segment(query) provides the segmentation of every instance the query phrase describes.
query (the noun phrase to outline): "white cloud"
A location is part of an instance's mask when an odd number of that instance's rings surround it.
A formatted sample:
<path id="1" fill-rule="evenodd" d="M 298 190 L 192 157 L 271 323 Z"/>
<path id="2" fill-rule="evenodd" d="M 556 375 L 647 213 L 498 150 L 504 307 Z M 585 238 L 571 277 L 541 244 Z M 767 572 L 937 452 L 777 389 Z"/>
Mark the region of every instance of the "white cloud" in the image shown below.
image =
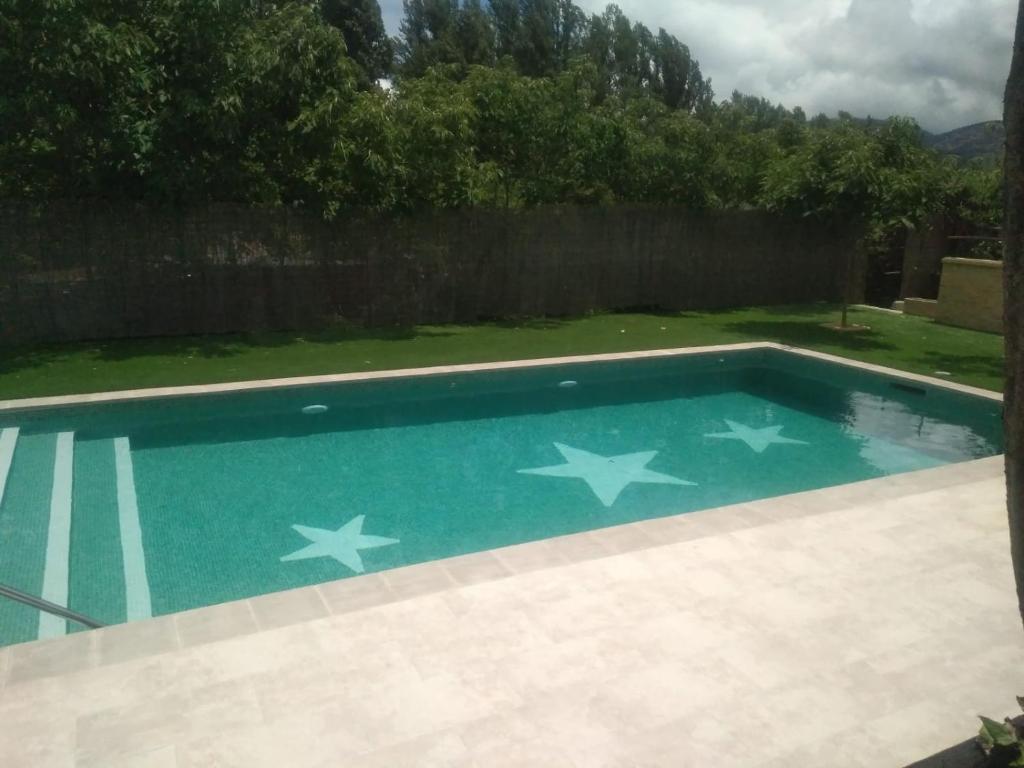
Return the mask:
<path id="1" fill-rule="evenodd" d="M 860 115 L 910 114 L 926 128 L 937 131 L 1001 116 L 1002 93 L 1009 66 L 1016 6 L 1013 0 L 696 0 L 622 0 L 623 12 L 653 28 L 662 26 L 687 43 L 712 81 L 719 98 L 725 98 L 735 89 L 804 109 L 810 114 L 844 110 Z M 593 11 L 600 7 L 602 0 L 588 0 Z"/>
<path id="2" fill-rule="evenodd" d="M 809 115 L 845 110 L 858 115 L 904 114 L 916 117 L 926 129 L 937 131 L 1002 116 L 1002 92 L 1009 67 L 1016 8 L 1015 0 L 619 0 L 624 13 L 654 30 L 662 26 L 690 46 L 721 100 L 737 89 L 791 106 L 802 106 Z M 400 0 L 385 0 L 384 11 L 389 29 L 396 33 L 401 14 Z M 607 0 L 576 0 L 589 12 L 600 12 Z"/>

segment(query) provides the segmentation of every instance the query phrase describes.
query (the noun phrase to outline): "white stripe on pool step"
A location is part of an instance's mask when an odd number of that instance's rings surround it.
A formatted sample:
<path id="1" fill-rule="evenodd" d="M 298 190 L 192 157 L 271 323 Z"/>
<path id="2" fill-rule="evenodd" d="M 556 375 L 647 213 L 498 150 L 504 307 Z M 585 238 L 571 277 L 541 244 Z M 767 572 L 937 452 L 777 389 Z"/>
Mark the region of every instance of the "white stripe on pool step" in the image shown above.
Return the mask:
<path id="1" fill-rule="evenodd" d="M 46 550 L 42 596 L 46 600 L 62 606 L 67 606 L 69 583 L 69 569 L 74 437 L 74 432 L 61 432 L 57 437 L 47 545 Z M 67 634 L 67 620 L 48 613 L 40 612 L 38 638 L 43 639 Z"/>
<path id="2" fill-rule="evenodd" d="M 0 430 L 0 503 L 2 503 L 4 495 L 6 483 L 13 460 L 14 453 L 19 431 L 19 427 L 13 427 Z"/>
<path id="3" fill-rule="evenodd" d="M 121 437 L 114 440 L 118 508 L 126 594 L 126 617 L 128 621 L 150 618 L 152 614 L 150 588 L 148 582 L 135 485 L 129 438 Z"/>

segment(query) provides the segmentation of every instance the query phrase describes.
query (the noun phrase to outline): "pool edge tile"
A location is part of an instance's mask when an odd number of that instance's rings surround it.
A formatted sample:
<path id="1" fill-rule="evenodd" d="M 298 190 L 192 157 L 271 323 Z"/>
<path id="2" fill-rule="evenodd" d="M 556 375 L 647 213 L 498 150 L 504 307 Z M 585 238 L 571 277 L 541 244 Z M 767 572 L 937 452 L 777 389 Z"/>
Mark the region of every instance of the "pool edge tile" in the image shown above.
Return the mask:
<path id="1" fill-rule="evenodd" d="M 441 560 L 435 560 L 383 571 L 381 574 L 393 593 L 401 600 L 447 590 L 459 586 L 450 573 L 443 565 Z"/>
<path id="2" fill-rule="evenodd" d="M 162 387 L 7 400 L 0 400 L 0 412 L 21 410 L 34 408 L 130 401 L 215 393 L 284 389 L 315 385 L 443 375 L 457 373 L 548 367 L 569 364 L 666 357 L 681 357 L 722 352 L 764 349 L 783 349 L 780 344 L 765 341 L 715 345 L 579 355 L 407 368 L 242 381 L 168 387 Z"/>
<path id="3" fill-rule="evenodd" d="M 2 693 L 6 686 L 7 682 L 7 676 L 9 665 L 9 658 L 10 656 L 9 647 L 2 647 L 0 650 L 0 693 Z"/>
<path id="4" fill-rule="evenodd" d="M 243 599 L 176 613 L 172 614 L 182 648 L 188 648 L 229 639 L 260 631 L 255 615 L 248 599 Z"/>
<path id="5" fill-rule="evenodd" d="M 492 550 L 483 551 L 449 558 L 438 561 L 448 572 L 454 582 L 461 586 L 469 586 L 512 576 L 512 571 L 506 566 L 494 555 Z"/>
<path id="6" fill-rule="evenodd" d="M 515 574 L 522 574 L 571 563 L 562 551 L 548 539 L 518 544 L 491 550 L 500 561 Z"/>
<path id="7" fill-rule="evenodd" d="M 98 648 L 98 666 L 104 666 L 153 656 L 178 650 L 182 647 L 173 615 L 167 615 L 154 618 L 107 626 L 94 631 Z"/>
<path id="8" fill-rule="evenodd" d="M 270 630 L 327 617 L 332 613 L 320 592 L 314 585 L 289 590 L 269 593 L 249 598 L 248 600 L 260 632 Z"/>
<path id="9" fill-rule="evenodd" d="M 8 646 L 8 663 L 7 678 L 4 690 L 8 692 L 20 684 L 51 677 L 57 677 L 89 670 L 98 667 L 98 645 L 93 631 L 83 631 L 55 638 L 34 641 Z"/>
<path id="10" fill-rule="evenodd" d="M 394 602 L 399 599 L 391 589 L 381 572 L 375 572 L 354 577 L 325 582 L 314 586 L 331 615 L 341 615 Z"/>

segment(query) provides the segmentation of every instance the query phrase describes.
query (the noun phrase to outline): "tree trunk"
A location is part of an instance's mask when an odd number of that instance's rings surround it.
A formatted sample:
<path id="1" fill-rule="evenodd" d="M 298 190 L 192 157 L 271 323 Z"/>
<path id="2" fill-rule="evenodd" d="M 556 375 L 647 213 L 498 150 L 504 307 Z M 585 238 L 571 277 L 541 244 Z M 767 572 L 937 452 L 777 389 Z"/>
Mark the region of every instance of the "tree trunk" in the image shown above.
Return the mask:
<path id="1" fill-rule="evenodd" d="M 1006 131 L 1006 148 L 1004 170 L 1004 306 L 1006 370 L 1004 424 L 1005 428 L 1008 511 L 1012 558 L 1021 617 L 1024 622 L 1024 0 L 1020 0 L 1012 64 L 1005 94 L 1004 120 Z"/>
<path id="2" fill-rule="evenodd" d="M 841 320 L 840 327 L 845 329 L 848 325 L 848 310 L 850 299 L 850 286 L 852 279 L 852 263 L 854 256 L 848 248 L 845 259 L 842 292 L 842 297 Z M 861 246 L 858 241 L 858 248 Z"/>

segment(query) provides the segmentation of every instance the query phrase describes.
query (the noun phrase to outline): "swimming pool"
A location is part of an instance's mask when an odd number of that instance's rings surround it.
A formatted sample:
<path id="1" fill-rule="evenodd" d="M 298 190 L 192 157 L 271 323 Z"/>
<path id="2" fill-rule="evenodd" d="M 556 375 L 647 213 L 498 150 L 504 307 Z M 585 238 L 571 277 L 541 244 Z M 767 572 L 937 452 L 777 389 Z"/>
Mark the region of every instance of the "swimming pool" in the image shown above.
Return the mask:
<path id="1" fill-rule="evenodd" d="M 1002 450 L 1000 402 L 905 376 L 881 373 L 767 345 L 747 345 L 744 349 L 612 356 L 578 362 L 535 362 L 481 370 L 437 369 L 414 375 L 379 375 L 298 386 L 259 386 L 213 392 L 0 410 L 0 581 L 112 624 L 474 551 L 995 455 Z M 0 642 L 9 643 L 62 634 L 77 627 L 18 604 L 0 599 Z"/>

